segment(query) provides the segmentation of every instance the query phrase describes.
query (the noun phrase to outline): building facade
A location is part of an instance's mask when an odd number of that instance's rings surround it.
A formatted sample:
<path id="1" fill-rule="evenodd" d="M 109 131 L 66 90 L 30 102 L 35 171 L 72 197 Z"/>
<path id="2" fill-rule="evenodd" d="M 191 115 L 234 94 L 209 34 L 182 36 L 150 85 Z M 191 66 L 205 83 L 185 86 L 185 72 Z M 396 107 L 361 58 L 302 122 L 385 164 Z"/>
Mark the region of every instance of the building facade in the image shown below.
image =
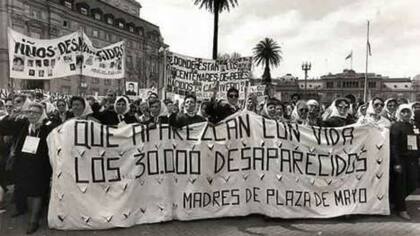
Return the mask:
<path id="1" fill-rule="evenodd" d="M 318 79 L 307 79 L 307 91 L 305 93 L 305 81 L 289 74 L 272 80 L 275 91 L 281 93 L 282 101 L 288 102 L 293 94 L 298 93 L 302 98 L 309 99 L 315 99 L 325 104 L 332 102 L 335 98 L 342 97 L 347 97 L 359 101 L 363 101 L 365 73 L 358 73 L 353 70 L 345 70 L 340 73 L 323 75 Z M 420 76 L 413 78 L 392 78 L 378 74 L 372 73 L 368 73 L 368 98 L 379 96 L 385 99 L 392 97 L 396 98 L 403 97 L 411 101 L 420 100 Z"/>
<path id="2" fill-rule="evenodd" d="M 161 87 L 160 79 L 163 78 L 163 55 L 159 54 L 159 49 L 166 46 L 161 35 L 159 27 L 145 20 L 140 17 L 141 4 L 133 0 L 0 0 L 0 88 L 13 87 L 17 89 L 32 89 L 37 88 L 65 94 L 104 94 L 109 89 L 124 91 L 124 82 L 129 81 L 137 82 L 140 88 Z M 18 80 L 9 78 L 9 70 L 7 36 L 8 27 L 31 37 L 43 39 L 56 38 L 82 29 L 93 42 L 94 46 L 99 48 L 125 39 L 127 52 L 126 61 L 126 77 L 121 80 L 111 80 L 81 76 L 73 76 L 50 80 Z"/>

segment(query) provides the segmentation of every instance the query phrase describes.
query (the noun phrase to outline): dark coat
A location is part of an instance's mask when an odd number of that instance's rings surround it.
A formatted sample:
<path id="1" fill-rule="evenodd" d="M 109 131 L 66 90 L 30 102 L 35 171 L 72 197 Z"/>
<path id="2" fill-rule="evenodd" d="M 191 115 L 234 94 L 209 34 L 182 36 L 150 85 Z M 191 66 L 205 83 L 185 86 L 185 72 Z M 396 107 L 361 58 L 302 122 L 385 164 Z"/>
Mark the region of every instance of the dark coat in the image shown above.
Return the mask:
<path id="1" fill-rule="evenodd" d="M 93 117 L 98 120 L 101 124 L 108 125 L 116 126 L 117 125 L 120 123 L 120 118 L 119 120 L 118 115 L 115 111 L 111 110 L 105 110 L 107 111 L 93 113 Z M 131 115 L 127 113 L 128 114 L 122 115 L 124 116 L 123 121 L 127 124 L 135 123 L 138 122 L 135 116 Z"/>
<path id="2" fill-rule="evenodd" d="M 186 115 L 188 114 L 182 113 L 174 113 L 170 115 L 169 120 L 169 124 L 174 127 L 176 128 L 180 128 L 191 124 L 203 122 L 206 122 L 206 119 L 203 117 L 199 115 L 191 116 Z"/>
<path id="3" fill-rule="evenodd" d="M 221 101 L 217 101 L 212 99 L 207 107 L 206 112 L 209 116 L 208 120 L 213 123 L 217 123 L 240 110 L 238 107 L 234 107 L 229 104 L 223 103 L 221 99 Z"/>
<path id="4" fill-rule="evenodd" d="M 355 121 L 352 117 L 348 116 L 345 118 L 333 116 L 322 122 L 322 126 L 327 127 L 340 127 L 350 125 L 355 123 Z"/>
<path id="5" fill-rule="evenodd" d="M 16 186 L 24 192 L 21 192 L 27 196 L 42 197 L 48 192 L 51 174 L 52 172 L 49 160 L 48 148 L 46 140 L 48 135 L 56 126 L 56 124 L 46 119 L 36 133 L 36 136 L 40 138 L 39 145 L 36 154 L 25 153 L 21 151 L 26 138 L 28 136 L 29 122 L 27 119 L 20 119 L 18 120 L 10 118 L 0 120 L 0 135 L 11 135 L 15 137 L 16 143 L 14 155 L 15 160 L 14 165 L 14 174 Z"/>

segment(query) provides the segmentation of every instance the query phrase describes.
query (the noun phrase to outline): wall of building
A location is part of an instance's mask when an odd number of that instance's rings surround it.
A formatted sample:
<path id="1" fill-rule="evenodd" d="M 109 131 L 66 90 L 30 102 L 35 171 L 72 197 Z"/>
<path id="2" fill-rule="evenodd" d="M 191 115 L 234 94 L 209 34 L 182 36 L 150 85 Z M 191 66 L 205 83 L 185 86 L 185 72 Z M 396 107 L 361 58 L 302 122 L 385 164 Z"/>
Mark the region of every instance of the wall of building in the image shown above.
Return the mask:
<path id="1" fill-rule="evenodd" d="M 39 87 L 54 92 L 77 94 L 105 94 L 108 89 L 123 89 L 125 81 L 139 82 L 139 87 L 146 88 L 154 86 L 159 87 L 161 76 L 163 72 L 163 58 L 158 52 L 160 47 L 164 46 L 160 32 L 159 27 L 148 22 L 133 14 L 129 14 L 109 4 L 111 2 L 96 0 L 15 0 L 0 0 L 3 11 L 0 12 L 0 18 L 5 20 L 0 21 L 0 35 L 1 39 L 0 50 L 0 68 L 7 68 L 0 71 L 0 83 L 3 87 L 8 81 L 7 27 L 9 25 L 15 30 L 36 38 L 55 38 L 81 29 L 89 36 L 96 47 L 102 47 L 122 40 L 126 41 L 127 49 L 126 66 L 127 64 L 126 76 L 124 80 L 107 80 L 77 76 L 38 82 L 25 80 L 14 80 L 16 88 L 23 89 Z M 128 1 L 131 7 L 140 11 L 141 5 Z M 71 2 L 71 10 L 64 2 Z M 112 18 L 112 25 L 106 20 Z M 122 4 L 125 1 L 118 1 Z M 96 18 L 97 13 L 100 17 Z"/>

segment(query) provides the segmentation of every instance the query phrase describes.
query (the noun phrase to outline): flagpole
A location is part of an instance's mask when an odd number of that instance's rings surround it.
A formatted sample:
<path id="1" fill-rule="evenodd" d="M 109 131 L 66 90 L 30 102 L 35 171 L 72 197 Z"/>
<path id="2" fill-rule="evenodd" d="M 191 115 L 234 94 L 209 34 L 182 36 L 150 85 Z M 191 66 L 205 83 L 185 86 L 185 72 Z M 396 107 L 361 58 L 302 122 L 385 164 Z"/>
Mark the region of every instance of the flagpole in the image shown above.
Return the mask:
<path id="1" fill-rule="evenodd" d="M 364 90 L 364 97 L 363 99 L 366 104 L 367 101 L 367 95 L 368 77 L 368 66 L 369 48 L 369 30 L 370 24 L 368 20 L 367 25 L 367 33 L 366 50 L 366 62 L 365 73 Z"/>
<path id="2" fill-rule="evenodd" d="M 351 70 L 353 70 L 353 51 L 351 51 Z"/>

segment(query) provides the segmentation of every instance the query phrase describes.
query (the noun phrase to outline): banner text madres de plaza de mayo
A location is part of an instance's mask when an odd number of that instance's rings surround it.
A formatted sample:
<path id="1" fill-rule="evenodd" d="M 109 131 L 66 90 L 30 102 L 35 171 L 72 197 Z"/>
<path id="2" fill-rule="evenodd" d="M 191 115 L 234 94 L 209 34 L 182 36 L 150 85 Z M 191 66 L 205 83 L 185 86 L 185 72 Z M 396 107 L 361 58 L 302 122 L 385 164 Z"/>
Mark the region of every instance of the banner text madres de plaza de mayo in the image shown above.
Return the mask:
<path id="1" fill-rule="evenodd" d="M 102 229 L 173 220 L 187 220 L 233 216 L 240 216 L 257 213 L 273 217 L 290 218 L 319 218 L 334 217 L 346 214 L 389 214 L 388 197 L 389 132 L 366 126 L 350 126 L 339 128 L 306 127 L 293 124 L 277 123 L 246 111 L 232 116 L 215 126 L 205 123 L 194 124 L 177 131 L 164 124 L 152 130 L 139 124 L 133 124 L 120 128 L 105 126 L 91 121 L 77 120 L 68 122 L 54 130 L 48 138 L 53 174 L 52 190 L 48 218 L 49 226 L 58 229 Z"/>

